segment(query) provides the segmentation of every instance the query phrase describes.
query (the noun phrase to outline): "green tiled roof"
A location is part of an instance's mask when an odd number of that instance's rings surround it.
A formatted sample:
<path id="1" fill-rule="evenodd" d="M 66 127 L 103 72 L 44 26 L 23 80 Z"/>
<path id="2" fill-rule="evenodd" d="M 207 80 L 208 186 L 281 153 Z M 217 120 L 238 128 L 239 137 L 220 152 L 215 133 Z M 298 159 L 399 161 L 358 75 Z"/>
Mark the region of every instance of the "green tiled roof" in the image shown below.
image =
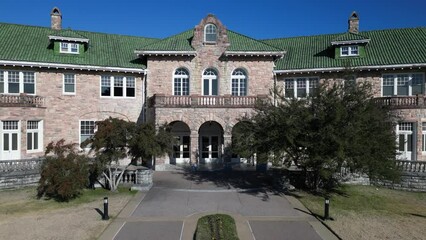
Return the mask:
<path id="1" fill-rule="evenodd" d="M 189 30 L 178 34 L 158 41 L 152 44 L 143 47 L 136 50 L 145 51 L 194 51 L 194 50 L 191 45 L 191 40 L 193 36 L 193 30 Z"/>
<path id="2" fill-rule="evenodd" d="M 189 30 L 179 34 L 169 37 L 154 43 L 137 50 L 146 51 L 194 51 L 191 45 L 194 30 Z M 240 34 L 233 31 L 227 30 L 228 40 L 229 38 L 230 45 L 227 49 L 227 51 L 246 52 L 254 51 L 257 52 L 279 52 L 283 51 L 279 49 L 254 39 Z"/>
<path id="3" fill-rule="evenodd" d="M 335 39 L 334 38 L 333 42 L 353 41 L 360 40 L 366 40 L 369 38 L 362 36 L 362 35 L 349 32 L 347 32 L 339 36 Z"/>
<path id="4" fill-rule="evenodd" d="M 64 30 L 59 30 L 53 31 L 52 35 L 55 36 L 65 37 L 70 38 L 81 38 L 86 39 L 86 37 L 78 33 L 77 32 L 70 29 L 66 29 Z"/>
<path id="5" fill-rule="evenodd" d="M 360 32 L 361 35 L 371 40 L 365 47 L 365 56 L 361 57 L 349 57 L 352 67 L 363 66 L 374 66 L 389 65 L 426 63 L 426 27 L 420 27 L 418 28 L 394 29 Z M 324 35 L 264 40 L 263 42 L 287 51 L 285 56 L 276 62 L 276 70 L 288 70 L 343 67 L 347 64 L 345 59 L 335 59 L 335 52 L 331 42 L 343 34 L 329 34 Z"/>
<path id="6" fill-rule="evenodd" d="M 88 50 L 82 55 L 54 53 L 52 45 L 48 37 L 57 34 L 58 30 L 54 30 L 44 27 L 39 27 L 2 23 L 0 23 L 0 60 L 22 61 L 52 63 L 71 64 L 108 67 L 135 68 L 142 69 L 146 67 L 133 51 L 153 42 L 158 41 L 157 39 L 99 33 L 80 31 L 67 31 L 69 30 L 59 31 L 65 34 L 71 34 L 67 37 L 74 37 L 78 35 L 89 39 Z"/>

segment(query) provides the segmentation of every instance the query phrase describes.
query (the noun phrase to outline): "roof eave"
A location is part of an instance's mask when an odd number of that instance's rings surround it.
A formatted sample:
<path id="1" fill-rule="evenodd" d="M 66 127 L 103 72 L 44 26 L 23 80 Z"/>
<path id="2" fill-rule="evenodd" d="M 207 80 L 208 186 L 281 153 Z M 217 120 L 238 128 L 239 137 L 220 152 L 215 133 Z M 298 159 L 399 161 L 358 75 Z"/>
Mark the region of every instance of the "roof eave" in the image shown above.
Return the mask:
<path id="1" fill-rule="evenodd" d="M 335 45 L 345 45 L 358 44 L 369 43 L 370 41 L 370 39 L 364 39 L 362 40 L 356 40 L 340 41 L 334 41 L 330 43 L 334 46 Z"/>
<path id="2" fill-rule="evenodd" d="M 98 71 L 103 72 L 112 72 L 129 73 L 133 73 L 146 74 L 147 70 L 145 69 L 133 68 L 111 67 L 100 66 L 84 65 L 68 64 L 52 63 L 40 62 L 18 61 L 0 60 L 0 66 L 24 67 L 37 68 L 57 69 L 74 70 Z"/>
<path id="3" fill-rule="evenodd" d="M 49 35 L 49 40 L 51 40 L 66 41 L 73 42 L 88 43 L 89 41 L 89 39 L 85 38 L 75 38 L 67 37 L 57 36 L 51 35 L 50 37 Z"/>
<path id="4" fill-rule="evenodd" d="M 406 64 L 384 65 L 377 65 L 365 66 L 353 67 L 349 69 L 350 70 L 354 71 L 375 70 L 389 70 L 402 69 L 406 68 L 410 69 L 426 67 L 426 63 L 417 63 L 413 64 Z M 276 70 L 272 71 L 276 74 L 305 73 L 317 73 L 334 72 L 338 72 L 347 70 L 349 70 L 345 67 L 336 67 L 332 68 L 320 68 L 302 69 L 280 70 Z"/>
<path id="5" fill-rule="evenodd" d="M 224 55 L 227 56 L 241 56 L 260 57 L 275 57 L 282 58 L 286 53 L 286 51 L 275 52 L 269 51 L 270 52 L 266 51 L 225 51 Z"/>
<path id="6" fill-rule="evenodd" d="M 134 53 L 136 53 L 137 56 L 196 56 L 196 52 L 194 51 L 145 51 L 135 50 Z"/>

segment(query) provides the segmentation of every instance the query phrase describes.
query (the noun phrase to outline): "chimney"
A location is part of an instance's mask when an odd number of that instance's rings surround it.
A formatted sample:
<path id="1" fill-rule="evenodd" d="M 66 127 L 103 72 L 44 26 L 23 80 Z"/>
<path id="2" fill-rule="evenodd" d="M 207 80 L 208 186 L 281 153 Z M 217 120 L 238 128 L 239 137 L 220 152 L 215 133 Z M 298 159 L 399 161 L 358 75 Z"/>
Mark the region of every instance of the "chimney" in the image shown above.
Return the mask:
<path id="1" fill-rule="evenodd" d="M 358 14 L 354 11 L 349 18 L 348 23 L 348 30 L 351 34 L 352 33 L 358 34 L 359 32 L 359 19 Z"/>
<path id="2" fill-rule="evenodd" d="M 51 12 L 51 29 L 56 30 L 61 30 L 62 28 L 62 15 L 60 11 L 57 7 L 54 7 Z"/>

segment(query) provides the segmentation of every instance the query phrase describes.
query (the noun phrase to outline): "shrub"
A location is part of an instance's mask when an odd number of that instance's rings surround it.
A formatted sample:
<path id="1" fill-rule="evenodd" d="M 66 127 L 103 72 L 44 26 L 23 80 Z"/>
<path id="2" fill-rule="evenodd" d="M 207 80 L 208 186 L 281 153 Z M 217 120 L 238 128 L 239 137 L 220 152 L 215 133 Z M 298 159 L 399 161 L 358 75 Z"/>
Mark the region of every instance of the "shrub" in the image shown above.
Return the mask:
<path id="1" fill-rule="evenodd" d="M 62 139 L 55 143 L 53 142 L 49 143 L 46 149 L 45 158 L 41 167 L 41 176 L 37 190 L 37 194 L 38 198 L 44 197 L 52 198 L 58 201 L 67 201 L 78 196 L 88 183 L 88 177 L 89 173 L 88 168 L 88 157 L 84 155 L 78 155 L 76 148 L 76 144 L 64 144 L 65 140 Z"/>
<path id="2" fill-rule="evenodd" d="M 198 220 L 197 226 L 194 238 L 196 240 L 217 240 L 221 239 L 232 240 L 237 240 L 239 239 L 237 235 L 235 223 L 234 219 L 231 216 L 223 214 L 215 214 L 213 215 L 208 215 L 203 217 Z"/>

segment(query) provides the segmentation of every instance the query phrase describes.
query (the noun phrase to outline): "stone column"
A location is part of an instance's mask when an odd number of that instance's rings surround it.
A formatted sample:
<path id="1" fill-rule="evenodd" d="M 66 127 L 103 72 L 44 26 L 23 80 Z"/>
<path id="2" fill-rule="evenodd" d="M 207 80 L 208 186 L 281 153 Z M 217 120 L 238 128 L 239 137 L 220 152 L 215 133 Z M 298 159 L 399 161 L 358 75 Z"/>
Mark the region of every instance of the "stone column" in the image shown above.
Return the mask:
<path id="1" fill-rule="evenodd" d="M 223 139 L 224 140 L 223 145 L 223 152 L 222 161 L 226 163 L 227 162 L 231 162 L 232 154 L 231 149 L 232 139 L 232 135 L 228 134 L 224 134 Z"/>
<path id="2" fill-rule="evenodd" d="M 198 133 L 196 133 L 192 132 L 190 136 L 190 162 L 191 164 L 195 164 L 195 162 L 198 166 L 199 148 L 199 137 Z"/>

